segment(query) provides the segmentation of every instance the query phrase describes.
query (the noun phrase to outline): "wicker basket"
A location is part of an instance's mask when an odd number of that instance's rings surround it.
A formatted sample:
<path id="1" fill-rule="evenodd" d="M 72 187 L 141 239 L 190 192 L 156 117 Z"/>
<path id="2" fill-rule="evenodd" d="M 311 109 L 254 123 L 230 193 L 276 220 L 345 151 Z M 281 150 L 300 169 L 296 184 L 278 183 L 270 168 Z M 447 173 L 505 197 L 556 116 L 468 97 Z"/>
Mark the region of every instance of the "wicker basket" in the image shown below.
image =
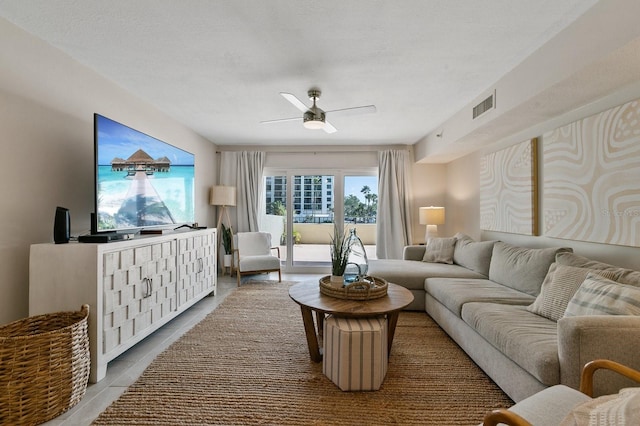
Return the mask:
<path id="1" fill-rule="evenodd" d="M 387 281 L 381 278 L 368 276 L 364 277 L 359 281 L 353 282 L 341 287 L 336 287 L 332 285 L 330 276 L 325 276 L 319 280 L 320 292 L 325 295 L 340 299 L 357 300 L 368 300 L 380 298 L 386 296 L 388 287 Z"/>
<path id="2" fill-rule="evenodd" d="M 83 305 L 80 312 L 62 312 L 35 316 L 16 321 L 0 327 L 0 424 L 23 425 L 33 425 L 43 423 L 59 415 L 79 402 L 85 393 L 89 376 L 90 361 L 87 319 L 89 311 L 89 305 Z"/>

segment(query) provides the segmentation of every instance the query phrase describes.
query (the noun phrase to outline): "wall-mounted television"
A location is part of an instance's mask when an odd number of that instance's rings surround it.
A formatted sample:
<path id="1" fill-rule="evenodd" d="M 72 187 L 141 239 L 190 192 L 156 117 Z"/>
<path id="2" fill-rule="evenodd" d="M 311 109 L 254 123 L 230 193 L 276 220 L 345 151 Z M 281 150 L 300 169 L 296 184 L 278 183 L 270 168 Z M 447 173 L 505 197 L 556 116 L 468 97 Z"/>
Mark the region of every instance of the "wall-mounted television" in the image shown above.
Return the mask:
<path id="1" fill-rule="evenodd" d="M 98 114 L 94 114 L 95 180 L 95 214 L 92 221 L 92 233 L 115 232 L 128 232 L 145 229 L 176 227 L 182 224 L 193 224 L 195 215 L 194 184 L 195 178 L 194 155 L 165 142 Z"/>

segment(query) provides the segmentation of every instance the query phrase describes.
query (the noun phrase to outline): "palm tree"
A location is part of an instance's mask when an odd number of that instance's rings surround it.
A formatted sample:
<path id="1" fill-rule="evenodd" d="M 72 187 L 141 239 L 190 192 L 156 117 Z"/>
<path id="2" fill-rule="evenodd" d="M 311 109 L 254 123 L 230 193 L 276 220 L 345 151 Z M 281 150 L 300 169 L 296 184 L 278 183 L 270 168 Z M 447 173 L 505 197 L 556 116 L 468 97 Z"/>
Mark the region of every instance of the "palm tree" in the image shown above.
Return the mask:
<path id="1" fill-rule="evenodd" d="M 378 195 L 376 194 L 370 194 L 370 205 L 368 208 L 369 216 L 374 218 L 377 216 L 377 207 Z M 375 218 L 374 220 L 375 223 Z"/>
<path id="2" fill-rule="evenodd" d="M 371 206 L 371 202 L 375 196 L 377 200 L 377 195 L 371 193 L 371 188 L 367 185 L 365 185 L 361 190 L 361 194 L 363 192 L 366 203 L 366 208 L 364 209 L 366 222 L 368 222 L 368 221 L 370 214 Z"/>
<path id="3" fill-rule="evenodd" d="M 362 189 L 361 188 L 361 193 L 363 193 L 366 201 L 367 199 L 368 201 L 368 197 L 371 192 L 371 188 L 367 185 L 364 185 Z"/>
<path id="4" fill-rule="evenodd" d="M 357 219 L 358 207 L 361 203 L 360 199 L 356 195 L 350 194 L 345 199 L 344 203 L 345 219 L 352 218 L 355 224 Z"/>

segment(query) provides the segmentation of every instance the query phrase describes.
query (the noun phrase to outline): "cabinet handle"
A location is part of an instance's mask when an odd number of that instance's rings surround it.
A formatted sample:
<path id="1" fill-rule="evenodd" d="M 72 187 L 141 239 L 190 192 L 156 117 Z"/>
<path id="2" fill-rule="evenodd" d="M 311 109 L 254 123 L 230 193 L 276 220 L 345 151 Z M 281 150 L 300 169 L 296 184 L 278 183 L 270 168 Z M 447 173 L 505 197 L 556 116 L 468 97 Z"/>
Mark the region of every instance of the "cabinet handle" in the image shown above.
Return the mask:
<path id="1" fill-rule="evenodd" d="M 149 288 L 148 283 L 148 278 L 144 277 L 142 280 L 143 288 L 142 293 L 142 297 L 147 299 L 148 295 Z"/>
<path id="2" fill-rule="evenodd" d="M 142 282 L 144 286 L 143 293 L 143 298 L 147 298 L 151 296 L 153 290 L 152 283 L 152 279 L 147 277 L 146 277 L 142 279 Z"/>
<path id="3" fill-rule="evenodd" d="M 200 258 L 198 260 L 198 273 L 203 272 L 204 268 L 203 260 L 204 259 Z"/>

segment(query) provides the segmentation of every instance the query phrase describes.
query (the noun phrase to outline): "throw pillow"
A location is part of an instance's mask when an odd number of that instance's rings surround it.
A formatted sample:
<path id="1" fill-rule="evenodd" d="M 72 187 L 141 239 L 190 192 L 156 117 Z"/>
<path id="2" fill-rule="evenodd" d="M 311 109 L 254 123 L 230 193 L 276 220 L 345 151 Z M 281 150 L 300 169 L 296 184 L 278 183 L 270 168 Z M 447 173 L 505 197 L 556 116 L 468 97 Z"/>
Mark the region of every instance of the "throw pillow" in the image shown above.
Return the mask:
<path id="1" fill-rule="evenodd" d="M 606 426 L 628 424 L 626 425 L 640 424 L 640 388 L 624 388 L 617 394 L 601 396 L 578 405 L 572 409 L 570 413 L 561 421 L 560 426 Z"/>
<path id="2" fill-rule="evenodd" d="M 640 315 L 640 288 L 633 286 L 619 283 L 602 277 L 593 273 L 589 273 L 586 279 L 580 286 L 573 297 L 569 302 L 564 317 L 587 315 Z"/>
<path id="3" fill-rule="evenodd" d="M 558 253 L 556 257 L 556 262 L 565 265 L 591 269 L 604 270 L 615 272 L 615 276 L 612 279 L 617 282 L 636 286 L 640 286 L 640 271 L 636 271 L 631 269 L 622 268 L 617 266 L 597 261 L 569 252 Z"/>
<path id="4" fill-rule="evenodd" d="M 453 257 L 456 240 L 455 236 L 450 238 L 430 238 L 426 247 L 423 259 L 424 262 L 453 264 Z"/>
<path id="5" fill-rule="evenodd" d="M 538 296 L 543 281 L 549 269 L 550 265 L 554 262 L 557 253 L 564 251 L 571 251 L 571 248 L 548 248 L 536 249 L 521 247 L 498 241 L 494 244 L 489 272 L 489 279 L 495 282 L 534 296 Z"/>
<path id="6" fill-rule="evenodd" d="M 557 321 L 563 317 L 569 302 L 589 273 L 594 272 L 606 278 L 612 279 L 615 273 L 612 271 L 597 271 L 589 269 L 553 263 L 550 267 L 548 272 L 542 284 L 540 293 L 532 304 L 527 307 L 527 310 L 554 321 Z"/>
<path id="7" fill-rule="evenodd" d="M 476 242 L 470 237 L 462 233 L 458 233 L 454 236 L 457 240 L 455 246 L 453 257 L 453 262 L 466 268 L 482 274 L 488 277 L 493 247 L 496 241 L 488 241 Z"/>

